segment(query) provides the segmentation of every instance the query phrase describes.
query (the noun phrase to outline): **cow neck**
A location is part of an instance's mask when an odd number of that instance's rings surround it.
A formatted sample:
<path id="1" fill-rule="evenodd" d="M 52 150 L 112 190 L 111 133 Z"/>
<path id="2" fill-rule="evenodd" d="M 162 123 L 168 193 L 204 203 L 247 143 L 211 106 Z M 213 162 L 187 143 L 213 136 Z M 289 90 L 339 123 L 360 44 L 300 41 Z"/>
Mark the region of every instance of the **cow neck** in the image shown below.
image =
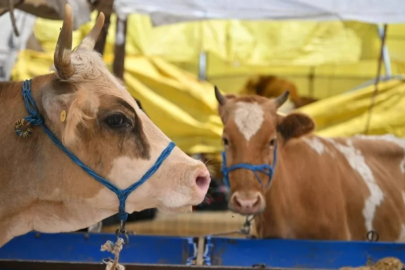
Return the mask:
<path id="1" fill-rule="evenodd" d="M 292 207 L 296 207 L 292 201 L 290 195 L 288 194 L 292 184 L 288 180 L 288 170 L 287 165 L 284 161 L 283 154 L 285 155 L 285 145 L 284 145 L 278 149 L 278 156 L 277 165 L 271 186 L 266 190 L 264 192 L 264 197 L 266 204 L 265 210 L 262 212 L 255 215 L 255 224 L 256 230 L 260 238 L 266 236 L 266 238 L 273 238 L 288 237 L 288 232 L 289 228 L 286 227 L 291 208 Z"/>
<path id="2" fill-rule="evenodd" d="M 21 137 L 26 138 L 30 136 L 33 131 L 31 126 L 40 126 L 42 129 L 59 148 L 77 165 L 83 169 L 83 170 L 97 181 L 116 194 L 119 201 L 119 217 L 121 221 L 121 225 L 123 225 L 128 216 L 125 210 L 125 205 L 127 197 L 136 189 L 150 178 L 159 168 L 163 162 L 170 154 L 176 145 L 172 142 L 165 148 L 154 164 L 142 177 L 142 178 L 127 188 L 122 190 L 117 187 L 111 182 L 97 174 L 97 173 L 83 163 L 79 158 L 63 145 L 57 137 L 49 129 L 45 123 L 45 120 L 40 113 L 36 103 L 32 94 L 31 84 L 31 80 L 25 80 L 22 85 L 22 93 L 26 109 L 29 115 L 26 117 L 16 122 L 16 133 Z M 24 126 L 25 127 L 24 131 L 20 128 Z"/>

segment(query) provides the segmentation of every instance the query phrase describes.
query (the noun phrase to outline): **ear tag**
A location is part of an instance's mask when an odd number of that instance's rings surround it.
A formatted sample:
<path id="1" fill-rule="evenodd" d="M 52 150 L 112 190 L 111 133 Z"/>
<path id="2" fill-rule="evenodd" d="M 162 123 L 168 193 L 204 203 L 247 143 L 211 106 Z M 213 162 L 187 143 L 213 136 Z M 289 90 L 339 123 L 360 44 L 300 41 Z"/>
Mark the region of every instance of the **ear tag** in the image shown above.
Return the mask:
<path id="1" fill-rule="evenodd" d="M 66 111 L 64 110 L 62 110 L 60 114 L 60 120 L 61 122 L 65 122 L 66 118 Z"/>

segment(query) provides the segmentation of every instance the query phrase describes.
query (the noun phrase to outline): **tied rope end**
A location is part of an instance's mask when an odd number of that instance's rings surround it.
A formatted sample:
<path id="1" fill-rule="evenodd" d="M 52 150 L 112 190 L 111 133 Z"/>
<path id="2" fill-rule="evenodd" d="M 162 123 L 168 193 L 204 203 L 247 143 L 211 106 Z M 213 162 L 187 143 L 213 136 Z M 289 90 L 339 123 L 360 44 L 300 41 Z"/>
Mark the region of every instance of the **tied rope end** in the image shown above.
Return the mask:
<path id="1" fill-rule="evenodd" d="M 111 253 L 115 256 L 113 261 L 108 261 L 106 264 L 106 270 L 125 270 L 125 266 L 118 264 L 119 256 L 124 244 L 124 239 L 120 238 L 118 238 L 115 244 L 112 241 L 108 240 L 105 244 L 101 246 L 101 251 L 107 251 Z"/>
<path id="2" fill-rule="evenodd" d="M 25 138 L 29 137 L 33 131 L 32 126 L 40 125 L 44 125 L 44 120 L 40 114 L 36 105 L 33 97 L 31 93 L 31 80 L 27 80 L 23 82 L 23 90 L 22 92 L 26 108 L 29 114 L 30 115 L 26 117 L 17 121 L 15 125 L 15 131 L 18 136 Z"/>

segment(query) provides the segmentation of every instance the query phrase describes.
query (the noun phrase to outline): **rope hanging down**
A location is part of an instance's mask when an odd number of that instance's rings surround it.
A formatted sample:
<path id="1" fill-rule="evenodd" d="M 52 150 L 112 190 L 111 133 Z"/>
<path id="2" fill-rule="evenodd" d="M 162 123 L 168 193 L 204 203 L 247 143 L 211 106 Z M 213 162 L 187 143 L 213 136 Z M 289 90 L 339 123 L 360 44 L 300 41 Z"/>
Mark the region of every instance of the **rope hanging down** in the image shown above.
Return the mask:
<path id="1" fill-rule="evenodd" d="M 383 60 L 383 54 L 385 45 L 387 29 L 387 25 L 385 24 L 384 24 L 382 40 L 381 45 L 379 60 L 378 64 L 377 73 L 376 79 L 374 85 L 374 90 L 372 96 L 372 98 L 367 117 L 365 130 L 365 134 L 367 135 L 369 131 L 370 124 L 372 113 L 374 107 L 375 101 L 378 91 L 378 86 L 380 79 L 381 68 Z"/>
<path id="2" fill-rule="evenodd" d="M 101 247 L 101 251 L 108 251 L 113 254 L 114 254 L 114 259 L 113 261 L 109 260 L 103 260 L 103 261 L 106 265 L 106 270 L 125 270 L 125 266 L 118 264 L 119 256 L 121 251 L 123 247 L 124 241 L 122 238 L 118 238 L 115 244 L 109 240 L 103 245 Z"/>
<path id="3" fill-rule="evenodd" d="M 129 239 L 128 235 L 125 229 L 125 223 L 128 215 L 125 210 L 125 205 L 128 195 L 150 178 L 159 168 L 163 162 L 170 154 L 176 145 L 172 142 L 166 147 L 150 169 L 143 175 L 141 179 L 134 183 L 126 189 L 122 190 L 106 179 L 100 176 L 90 168 L 83 163 L 80 159 L 64 146 L 54 134 L 47 127 L 44 119 L 39 112 L 31 92 L 31 80 L 24 80 L 22 88 L 22 93 L 26 109 L 29 115 L 26 117 L 17 121 L 15 125 L 15 131 L 18 136 L 25 138 L 30 137 L 33 131 L 32 126 L 40 126 L 50 138 L 69 158 L 97 181 L 116 194 L 119 201 L 119 217 L 121 222 L 120 227 L 116 233 L 117 237 L 117 241 L 114 245 L 110 240 L 101 248 L 102 251 L 107 250 L 114 254 L 115 258 L 113 262 L 107 262 L 106 270 L 124 270 L 123 266 L 118 264 L 119 254 L 122 248 L 122 245 L 128 243 Z M 118 236 L 123 235 L 127 238 L 125 243 L 124 239 Z M 64 115 L 63 122 L 65 119 Z"/>
<path id="4" fill-rule="evenodd" d="M 240 234 L 244 235 L 248 238 L 254 238 L 254 236 L 250 233 L 251 229 L 251 222 L 254 220 L 255 216 L 256 215 L 254 215 L 249 218 L 249 216 L 247 216 L 245 222 L 241 228 L 241 229 L 235 231 L 231 231 L 222 233 L 212 234 L 212 236 L 222 236 L 234 234 Z"/>

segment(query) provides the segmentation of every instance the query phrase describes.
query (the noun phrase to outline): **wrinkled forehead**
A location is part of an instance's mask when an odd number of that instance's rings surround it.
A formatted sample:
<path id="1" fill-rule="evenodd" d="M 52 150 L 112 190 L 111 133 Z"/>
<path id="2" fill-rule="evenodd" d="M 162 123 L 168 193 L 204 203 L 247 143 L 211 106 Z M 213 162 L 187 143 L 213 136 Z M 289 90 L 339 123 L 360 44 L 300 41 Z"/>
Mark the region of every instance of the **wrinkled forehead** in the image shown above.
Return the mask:
<path id="1" fill-rule="evenodd" d="M 229 117 L 229 122 L 225 127 L 226 132 L 237 132 L 243 136 L 246 141 L 250 141 L 255 134 L 266 132 L 264 133 L 270 132 L 274 129 L 268 127 L 276 126 L 272 124 L 275 123 L 276 115 L 276 111 L 269 106 L 265 106 L 269 104 L 258 101 L 242 100 L 236 100 L 232 106 Z"/>
<path id="2" fill-rule="evenodd" d="M 72 53 L 72 63 L 75 69 L 75 74 L 68 80 L 78 85 L 81 90 L 86 92 L 91 95 L 98 96 L 101 102 L 101 105 L 108 105 L 108 100 L 119 100 L 123 103 L 125 103 L 138 113 L 140 108 L 125 87 L 124 83 L 113 75 L 107 68 L 101 57 L 94 51 L 79 50 Z"/>

